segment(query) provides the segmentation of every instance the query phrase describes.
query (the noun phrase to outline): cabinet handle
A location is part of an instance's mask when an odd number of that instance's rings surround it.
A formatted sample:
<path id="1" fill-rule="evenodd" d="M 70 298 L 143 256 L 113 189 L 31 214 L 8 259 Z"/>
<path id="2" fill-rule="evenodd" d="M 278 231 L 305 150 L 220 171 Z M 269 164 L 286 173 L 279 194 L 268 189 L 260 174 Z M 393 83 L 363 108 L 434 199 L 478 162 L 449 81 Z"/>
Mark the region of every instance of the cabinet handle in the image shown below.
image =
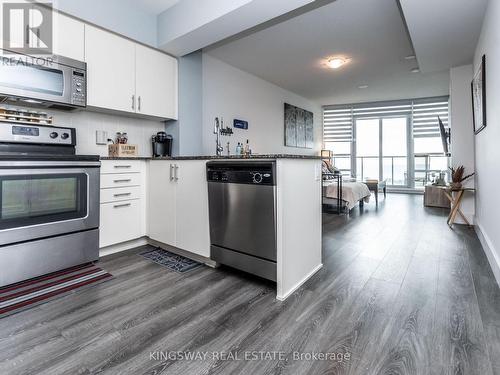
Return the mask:
<path id="1" fill-rule="evenodd" d="M 131 100 L 132 98 L 132 103 L 131 107 L 134 111 L 135 109 L 135 95 L 132 95 Z"/>
<path id="2" fill-rule="evenodd" d="M 117 179 L 119 180 L 114 180 L 115 184 L 116 183 L 131 182 L 131 179 Z"/>
<path id="3" fill-rule="evenodd" d="M 138 96 L 138 111 L 141 111 L 141 96 Z"/>
<path id="4" fill-rule="evenodd" d="M 179 167 L 176 163 L 174 169 L 175 182 L 176 181 L 178 181 L 179 180 L 178 175 L 178 171 Z"/>
<path id="5" fill-rule="evenodd" d="M 174 179 L 174 165 L 172 164 L 170 164 L 170 181 L 173 181 Z"/>
<path id="6" fill-rule="evenodd" d="M 119 204 L 112 206 L 115 208 L 121 208 L 131 206 L 131 203 L 126 203 L 124 204 Z"/>
<path id="7" fill-rule="evenodd" d="M 129 196 L 132 194 L 130 193 L 120 193 L 112 195 L 115 197 Z"/>
<path id="8" fill-rule="evenodd" d="M 131 165 L 115 165 L 114 168 L 131 168 Z"/>

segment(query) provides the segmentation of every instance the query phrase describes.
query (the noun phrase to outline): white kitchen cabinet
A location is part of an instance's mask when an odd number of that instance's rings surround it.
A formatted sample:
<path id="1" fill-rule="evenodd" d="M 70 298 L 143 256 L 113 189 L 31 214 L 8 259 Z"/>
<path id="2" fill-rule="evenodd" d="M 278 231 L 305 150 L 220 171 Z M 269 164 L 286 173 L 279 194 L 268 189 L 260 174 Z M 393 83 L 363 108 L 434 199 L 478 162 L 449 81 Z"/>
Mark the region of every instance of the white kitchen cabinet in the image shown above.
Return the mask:
<path id="1" fill-rule="evenodd" d="M 88 106 L 137 114 L 144 116 L 165 119 L 177 119 L 178 95 L 178 64 L 176 59 L 152 48 L 147 47 L 90 25 L 85 25 L 85 60 L 87 64 L 87 78 L 88 93 L 87 102 Z"/>
<path id="2" fill-rule="evenodd" d="M 151 161 L 149 173 L 149 237 L 153 239 L 164 243 L 208 258 L 210 254 L 209 221 L 208 212 L 208 192 L 206 178 L 206 160 L 168 160 L 166 161 Z"/>
<path id="3" fill-rule="evenodd" d="M 175 221 L 176 203 L 176 184 L 173 179 L 174 169 L 173 171 L 174 164 L 170 161 L 151 161 L 149 164 L 149 177 L 148 186 L 149 196 L 148 219 L 149 229 L 148 233 L 150 238 L 167 244 L 175 246 L 175 241 L 176 225 Z"/>
<path id="4" fill-rule="evenodd" d="M 127 241 L 134 240 L 146 235 L 146 162 L 142 161 L 104 160 L 101 163 L 100 216 L 100 248 L 122 243 Z"/>
<path id="5" fill-rule="evenodd" d="M 85 25 L 85 60 L 87 63 L 87 105 L 102 108 L 135 113 L 136 104 L 135 89 L 135 43 L 129 40 L 105 31 L 93 26 Z"/>
<path id="6" fill-rule="evenodd" d="M 60 13 L 54 12 L 53 15 L 53 53 L 59 55 L 71 58 L 80 61 L 84 61 L 85 57 L 84 55 L 85 37 L 85 24 L 82 22 Z"/>
<path id="7" fill-rule="evenodd" d="M 101 223 L 99 244 L 101 248 L 123 242 L 136 239 L 144 235 L 139 221 L 141 216 L 142 206 L 142 199 L 134 199 L 125 201 L 106 203 L 101 203 L 100 208 L 100 219 Z"/>
<path id="8" fill-rule="evenodd" d="M 136 84 L 137 106 L 137 113 L 145 114 L 163 118 L 177 119 L 177 111 L 178 73 L 177 60 L 169 55 L 164 54 L 152 49 L 138 44 L 136 47 Z"/>
<path id="9" fill-rule="evenodd" d="M 210 254 L 209 220 L 208 203 L 208 190 L 206 178 L 206 161 L 192 160 L 184 160 L 180 161 L 176 161 L 177 167 L 176 208 L 176 247 L 190 251 L 208 258 Z"/>

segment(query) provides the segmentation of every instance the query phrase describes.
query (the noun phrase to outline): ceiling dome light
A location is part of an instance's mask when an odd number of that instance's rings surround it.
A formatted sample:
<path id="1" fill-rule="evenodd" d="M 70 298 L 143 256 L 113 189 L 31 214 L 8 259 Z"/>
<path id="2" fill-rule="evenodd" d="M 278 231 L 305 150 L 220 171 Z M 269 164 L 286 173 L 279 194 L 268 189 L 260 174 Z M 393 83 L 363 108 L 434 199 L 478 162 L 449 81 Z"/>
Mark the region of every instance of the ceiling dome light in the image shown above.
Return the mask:
<path id="1" fill-rule="evenodd" d="M 406 61 L 407 60 L 411 60 L 416 59 L 416 56 L 414 55 L 407 55 L 409 56 L 405 56 Z"/>
<path id="2" fill-rule="evenodd" d="M 338 57 L 336 58 L 332 58 L 327 60 L 327 66 L 332 69 L 337 69 L 339 68 L 348 62 L 348 60 L 343 58 L 338 58 Z"/>
<path id="3" fill-rule="evenodd" d="M 363 85 L 358 86 L 359 89 L 365 89 L 369 87 L 369 86 L 365 84 Z"/>
<path id="4" fill-rule="evenodd" d="M 421 70 L 417 67 L 410 70 L 412 71 L 410 72 L 415 73 L 419 73 L 420 71 Z"/>

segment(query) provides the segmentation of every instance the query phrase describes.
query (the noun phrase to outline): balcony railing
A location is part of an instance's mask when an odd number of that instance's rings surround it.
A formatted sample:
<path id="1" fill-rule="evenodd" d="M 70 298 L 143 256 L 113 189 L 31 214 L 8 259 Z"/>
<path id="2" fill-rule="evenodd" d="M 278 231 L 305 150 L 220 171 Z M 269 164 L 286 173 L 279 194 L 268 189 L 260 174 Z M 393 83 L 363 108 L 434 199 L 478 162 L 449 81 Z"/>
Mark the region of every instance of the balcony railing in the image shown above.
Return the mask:
<path id="1" fill-rule="evenodd" d="M 411 184 L 408 183 L 409 177 L 407 161 L 407 157 L 403 156 L 384 156 L 382 159 L 382 165 L 383 179 L 387 179 L 388 186 L 414 188 L 421 189 L 427 184 L 431 182 L 433 175 L 447 169 L 448 163 L 448 158 L 441 154 L 416 154 L 413 173 L 414 177 Z M 368 178 L 374 178 L 379 179 L 380 171 L 379 157 L 375 156 L 361 156 L 356 158 L 356 178 L 359 180 L 364 180 Z M 351 161 L 350 155 L 336 155 L 333 159 L 334 165 L 339 168 L 342 174 L 352 176 Z"/>

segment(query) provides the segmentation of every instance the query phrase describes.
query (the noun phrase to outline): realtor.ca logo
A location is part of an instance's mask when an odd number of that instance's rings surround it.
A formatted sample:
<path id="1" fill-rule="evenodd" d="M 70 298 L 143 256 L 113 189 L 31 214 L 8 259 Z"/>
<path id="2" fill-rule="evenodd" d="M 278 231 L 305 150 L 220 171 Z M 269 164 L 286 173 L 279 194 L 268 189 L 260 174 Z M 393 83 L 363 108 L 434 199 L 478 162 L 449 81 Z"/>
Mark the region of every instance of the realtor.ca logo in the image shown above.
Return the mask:
<path id="1" fill-rule="evenodd" d="M 37 55 L 52 54 L 53 41 L 52 16 L 52 3 L 47 3 L 39 4 L 28 2 L 10 2 L 2 1 L 3 46 L 4 54 L 13 53 L 21 53 L 31 55 Z"/>

